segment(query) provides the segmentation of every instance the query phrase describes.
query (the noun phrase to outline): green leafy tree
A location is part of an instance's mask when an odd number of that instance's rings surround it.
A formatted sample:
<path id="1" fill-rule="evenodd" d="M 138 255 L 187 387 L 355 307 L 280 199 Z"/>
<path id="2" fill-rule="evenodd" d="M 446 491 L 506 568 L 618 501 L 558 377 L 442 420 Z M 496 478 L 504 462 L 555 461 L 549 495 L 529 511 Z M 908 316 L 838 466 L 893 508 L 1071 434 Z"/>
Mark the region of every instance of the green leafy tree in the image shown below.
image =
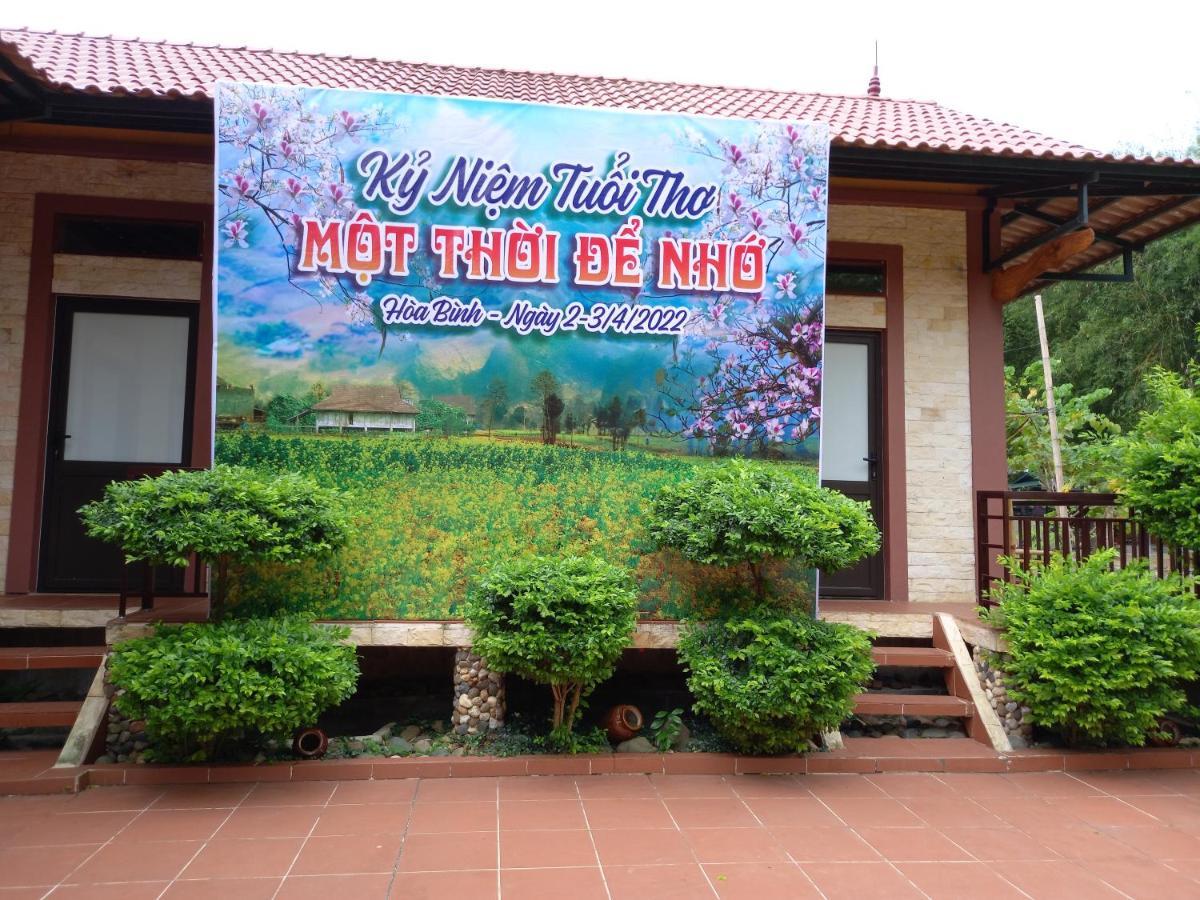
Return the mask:
<path id="1" fill-rule="evenodd" d="M 355 648 L 346 642 L 350 629 L 317 626 L 299 618 L 290 618 L 234 620 L 218 624 L 193 623 L 180 626 L 160 626 L 153 635 L 116 644 L 109 665 L 110 679 L 118 691 L 113 703 L 121 714 L 145 721 L 159 758 L 211 759 L 234 744 L 256 743 L 263 738 L 287 738 L 298 728 L 315 724 L 320 714 L 352 695 L 359 674 Z"/>
<path id="2" fill-rule="evenodd" d="M 1158 580 L 1141 565 L 1111 570 L 1116 551 L 1109 549 L 1094 554 L 1081 563 L 1055 555 L 1049 566 L 1026 571 L 1014 564 L 1015 583 L 999 583 L 992 591 L 998 605 L 986 615 L 1002 630 L 1010 655 L 1002 662 L 1011 698 L 1030 708 L 1032 722 L 1060 730 L 1067 743 L 1125 744 L 1139 746 L 1157 732 L 1160 718 L 1187 709 L 1186 686 L 1200 675 L 1200 607 L 1191 581 L 1178 578 Z"/>
<path id="3" fill-rule="evenodd" d="M 108 484 L 102 498 L 82 507 L 79 511 L 88 535 L 121 546 L 128 561 L 143 561 L 154 565 L 187 566 L 193 553 L 215 569 L 210 592 L 213 619 L 222 618 L 234 567 L 260 561 L 291 563 L 331 553 L 346 543 L 348 528 L 339 495 L 294 472 L 272 475 L 234 466 L 218 465 L 209 470 L 168 472 L 156 477 Z"/>
<path id="4" fill-rule="evenodd" d="M 1161 369 L 1153 371 L 1146 379 L 1146 389 L 1153 406 L 1142 414 L 1134 431 L 1118 444 L 1116 485 L 1125 502 L 1135 510 L 1137 516 L 1154 534 L 1170 543 L 1189 549 L 1200 549 L 1200 395 L 1196 392 L 1200 378 L 1200 362 L 1192 362 L 1184 376 Z"/>
<path id="5" fill-rule="evenodd" d="M 496 423 L 502 420 L 506 412 L 509 399 L 507 386 L 503 379 L 494 376 L 488 384 L 486 392 L 479 404 L 489 435 L 494 428 Z"/>
<path id="6" fill-rule="evenodd" d="M 468 428 L 468 421 L 465 411 L 458 407 L 447 404 L 441 401 L 429 399 L 422 402 L 416 420 L 417 430 L 437 432 L 447 437 L 463 434 Z"/>
<path id="7" fill-rule="evenodd" d="M 809 740 L 839 725 L 853 710 L 855 695 L 862 691 L 874 672 L 869 634 L 853 626 L 816 620 L 806 615 L 760 606 L 747 612 L 735 612 L 707 623 L 688 623 L 680 637 L 678 652 L 688 674 L 688 686 L 695 699 L 694 709 L 706 715 L 720 734 L 740 751 L 754 753 L 783 753 L 804 750 Z"/>
<path id="8" fill-rule="evenodd" d="M 771 560 L 793 559 L 805 568 L 821 568 L 829 573 L 849 566 L 879 550 L 880 537 L 867 505 L 817 485 L 810 475 L 802 474 L 788 467 L 734 460 L 701 468 L 684 481 L 664 487 L 650 505 L 649 532 L 659 547 L 672 548 L 693 562 L 738 568 L 747 574 L 753 597 L 760 602 L 768 597 L 767 567 Z"/>
<path id="9" fill-rule="evenodd" d="M 549 393 L 543 400 L 541 435 L 543 444 L 555 445 L 560 427 L 561 418 L 565 405 L 560 397 L 555 393 Z"/>
<path id="10" fill-rule="evenodd" d="M 1113 438 L 1121 432 L 1120 427 L 1094 408 L 1112 393 L 1109 388 L 1098 388 L 1086 394 L 1076 396 L 1072 383 L 1057 383 L 1054 389 L 1065 490 L 1100 490 L 1107 489 Z M 1010 470 L 1031 472 L 1037 476 L 1046 490 L 1053 490 L 1054 472 L 1043 371 L 1040 361 L 1034 361 L 1018 379 L 1011 367 L 1005 367 L 1007 452 Z"/>
<path id="11" fill-rule="evenodd" d="M 465 617 L 473 633 L 473 649 L 493 668 L 550 686 L 553 697 L 552 732 L 566 747 L 581 701 L 596 685 L 610 676 L 624 649 L 629 646 L 636 621 L 637 594 L 628 572 L 596 556 L 570 556 L 562 558 L 530 557 L 501 563 L 480 583 L 467 602 Z"/>

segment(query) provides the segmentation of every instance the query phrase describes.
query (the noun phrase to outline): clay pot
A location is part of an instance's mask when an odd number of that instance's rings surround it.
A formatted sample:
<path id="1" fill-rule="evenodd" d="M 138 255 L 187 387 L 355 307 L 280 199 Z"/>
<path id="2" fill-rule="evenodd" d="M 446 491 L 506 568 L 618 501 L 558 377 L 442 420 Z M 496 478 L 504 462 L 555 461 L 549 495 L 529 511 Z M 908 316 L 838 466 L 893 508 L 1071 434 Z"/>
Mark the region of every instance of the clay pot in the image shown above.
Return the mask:
<path id="1" fill-rule="evenodd" d="M 292 747 L 295 755 L 307 759 L 314 759 L 322 757 L 327 751 L 329 740 L 324 731 L 315 727 L 301 728 L 295 733 Z"/>
<path id="2" fill-rule="evenodd" d="M 641 711 L 635 706 L 627 704 L 621 704 L 611 708 L 606 715 L 603 724 L 606 729 L 610 740 L 618 743 L 631 739 L 643 728 L 644 720 Z"/>
<path id="3" fill-rule="evenodd" d="M 1178 745 L 1182 737 L 1182 730 L 1179 724 L 1172 720 L 1164 718 L 1158 721 L 1157 726 L 1160 732 L 1163 732 L 1165 736 L 1155 736 L 1150 738 L 1149 742 L 1152 746 L 1161 747 L 1174 747 Z"/>

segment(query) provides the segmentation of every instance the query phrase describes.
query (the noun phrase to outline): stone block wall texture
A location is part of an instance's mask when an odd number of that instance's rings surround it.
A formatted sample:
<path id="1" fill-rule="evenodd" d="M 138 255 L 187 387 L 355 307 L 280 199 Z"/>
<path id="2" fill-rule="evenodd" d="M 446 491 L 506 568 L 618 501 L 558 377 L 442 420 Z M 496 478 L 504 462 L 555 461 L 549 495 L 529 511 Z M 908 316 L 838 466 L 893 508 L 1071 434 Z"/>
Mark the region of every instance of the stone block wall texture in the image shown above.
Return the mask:
<path id="1" fill-rule="evenodd" d="M 471 735 L 488 732 L 499 728 L 504 723 L 505 709 L 505 693 L 503 675 L 488 668 L 482 658 L 468 649 L 459 649 L 455 656 L 454 683 L 454 700 L 451 718 L 454 732 L 460 735 Z"/>
<path id="2" fill-rule="evenodd" d="M 212 166 L 202 164 L 103 159 L 0 151 L 0 579 L 2 583 L 7 565 L 21 372 L 30 271 L 35 194 L 45 193 L 201 203 L 212 202 Z M 126 290 L 129 261 L 125 261 L 126 271 L 111 271 L 113 281 L 104 293 L 131 296 Z M 139 282 L 154 290 L 144 296 L 160 297 L 159 288 L 179 291 L 179 285 L 161 285 L 143 271 Z M 90 288 L 96 288 L 99 269 L 89 282 Z M 186 299 L 172 292 L 168 298 Z"/>
<path id="3" fill-rule="evenodd" d="M 909 593 L 913 601 L 968 601 L 972 598 L 974 565 L 967 320 L 966 224 L 962 212 L 836 205 L 830 212 L 830 239 L 904 245 L 905 403 L 908 515 Z M 203 164 L 121 160 L 0 152 L 0 405 L 0 581 L 7 562 L 24 328 L 30 270 L 34 199 L 38 192 L 203 203 L 211 202 L 211 167 Z M 197 263 L 63 257 L 56 261 L 55 289 L 62 292 L 189 299 L 195 298 L 200 276 Z M 830 301 L 829 324 L 845 327 L 884 327 L 883 303 L 875 298 L 835 297 Z"/>
<path id="4" fill-rule="evenodd" d="M 920 602 L 972 602 L 974 597 L 974 554 L 972 460 L 967 308 L 968 296 L 966 217 L 962 211 L 835 205 L 830 210 L 830 240 L 903 245 L 903 254 L 907 532 L 909 601 Z M 834 298 L 830 305 L 830 324 L 877 328 L 878 314 L 871 309 L 842 305 L 843 298 Z"/>

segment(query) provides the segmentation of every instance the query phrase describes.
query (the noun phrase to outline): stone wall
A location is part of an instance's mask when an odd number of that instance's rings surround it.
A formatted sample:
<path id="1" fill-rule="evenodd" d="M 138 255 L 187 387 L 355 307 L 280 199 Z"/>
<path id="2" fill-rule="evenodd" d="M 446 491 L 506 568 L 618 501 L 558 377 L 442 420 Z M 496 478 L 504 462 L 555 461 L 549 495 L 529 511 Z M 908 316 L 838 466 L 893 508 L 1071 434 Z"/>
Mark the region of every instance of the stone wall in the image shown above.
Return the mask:
<path id="1" fill-rule="evenodd" d="M 7 567 L 21 370 L 29 285 L 35 194 L 46 193 L 205 203 L 212 201 L 212 171 L 210 165 L 113 159 L 90 159 L 81 157 L 0 151 L 0 344 L 0 583 Z"/>
<path id="2" fill-rule="evenodd" d="M 974 597 L 974 558 L 972 460 L 967 307 L 966 216 L 962 211 L 836 205 L 830 209 L 830 240 L 903 245 L 906 463 L 908 570 L 909 601 L 919 602 L 972 602 Z M 843 298 L 834 298 L 830 305 L 830 323 L 843 326 L 879 327 L 875 307 L 845 306 Z"/>
<path id="3" fill-rule="evenodd" d="M 497 729 L 503 724 L 505 713 L 505 693 L 502 675 L 488 668 L 482 658 L 468 649 L 459 649 L 455 656 L 454 683 L 454 700 L 452 712 L 453 731 L 460 735 L 473 735 Z"/>
<path id="4" fill-rule="evenodd" d="M 1003 667 L 1004 655 L 991 652 L 978 646 L 973 649 L 972 657 L 987 699 L 1000 720 L 1002 726 L 1009 739 L 1013 749 L 1025 749 L 1032 743 L 1033 726 L 1029 718 L 1031 711 L 1028 706 L 1022 706 L 1008 696 L 1006 677 Z"/>

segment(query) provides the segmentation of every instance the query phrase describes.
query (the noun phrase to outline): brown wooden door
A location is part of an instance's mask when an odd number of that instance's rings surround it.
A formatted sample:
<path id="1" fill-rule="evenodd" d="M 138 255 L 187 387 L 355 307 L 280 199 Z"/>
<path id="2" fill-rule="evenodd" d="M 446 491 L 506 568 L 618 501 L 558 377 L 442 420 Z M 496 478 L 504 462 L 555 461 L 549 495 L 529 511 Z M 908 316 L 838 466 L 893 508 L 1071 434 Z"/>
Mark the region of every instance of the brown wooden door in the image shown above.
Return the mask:
<path id="1" fill-rule="evenodd" d="M 114 591 L 120 587 L 122 562 L 120 549 L 87 536 L 77 513 L 80 506 L 99 497 L 108 483 L 190 464 L 193 419 L 192 404 L 195 374 L 197 307 L 193 304 L 158 301 L 61 298 L 57 300 L 38 590 L 71 592 Z M 182 583 L 182 572 L 169 569 L 159 572 L 159 591 L 177 590 Z M 132 585 L 140 585 L 140 573 L 132 573 Z"/>
<path id="2" fill-rule="evenodd" d="M 821 449 L 823 485 L 870 504 L 876 523 L 882 531 L 882 372 L 880 362 L 880 335 L 876 332 L 832 330 L 827 330 L 823 374 Z M 820 596 L 834 598 L 883 599 L 883 556 L 880 552 L 850 568 L 834 573 L 820 575 Z"/>

